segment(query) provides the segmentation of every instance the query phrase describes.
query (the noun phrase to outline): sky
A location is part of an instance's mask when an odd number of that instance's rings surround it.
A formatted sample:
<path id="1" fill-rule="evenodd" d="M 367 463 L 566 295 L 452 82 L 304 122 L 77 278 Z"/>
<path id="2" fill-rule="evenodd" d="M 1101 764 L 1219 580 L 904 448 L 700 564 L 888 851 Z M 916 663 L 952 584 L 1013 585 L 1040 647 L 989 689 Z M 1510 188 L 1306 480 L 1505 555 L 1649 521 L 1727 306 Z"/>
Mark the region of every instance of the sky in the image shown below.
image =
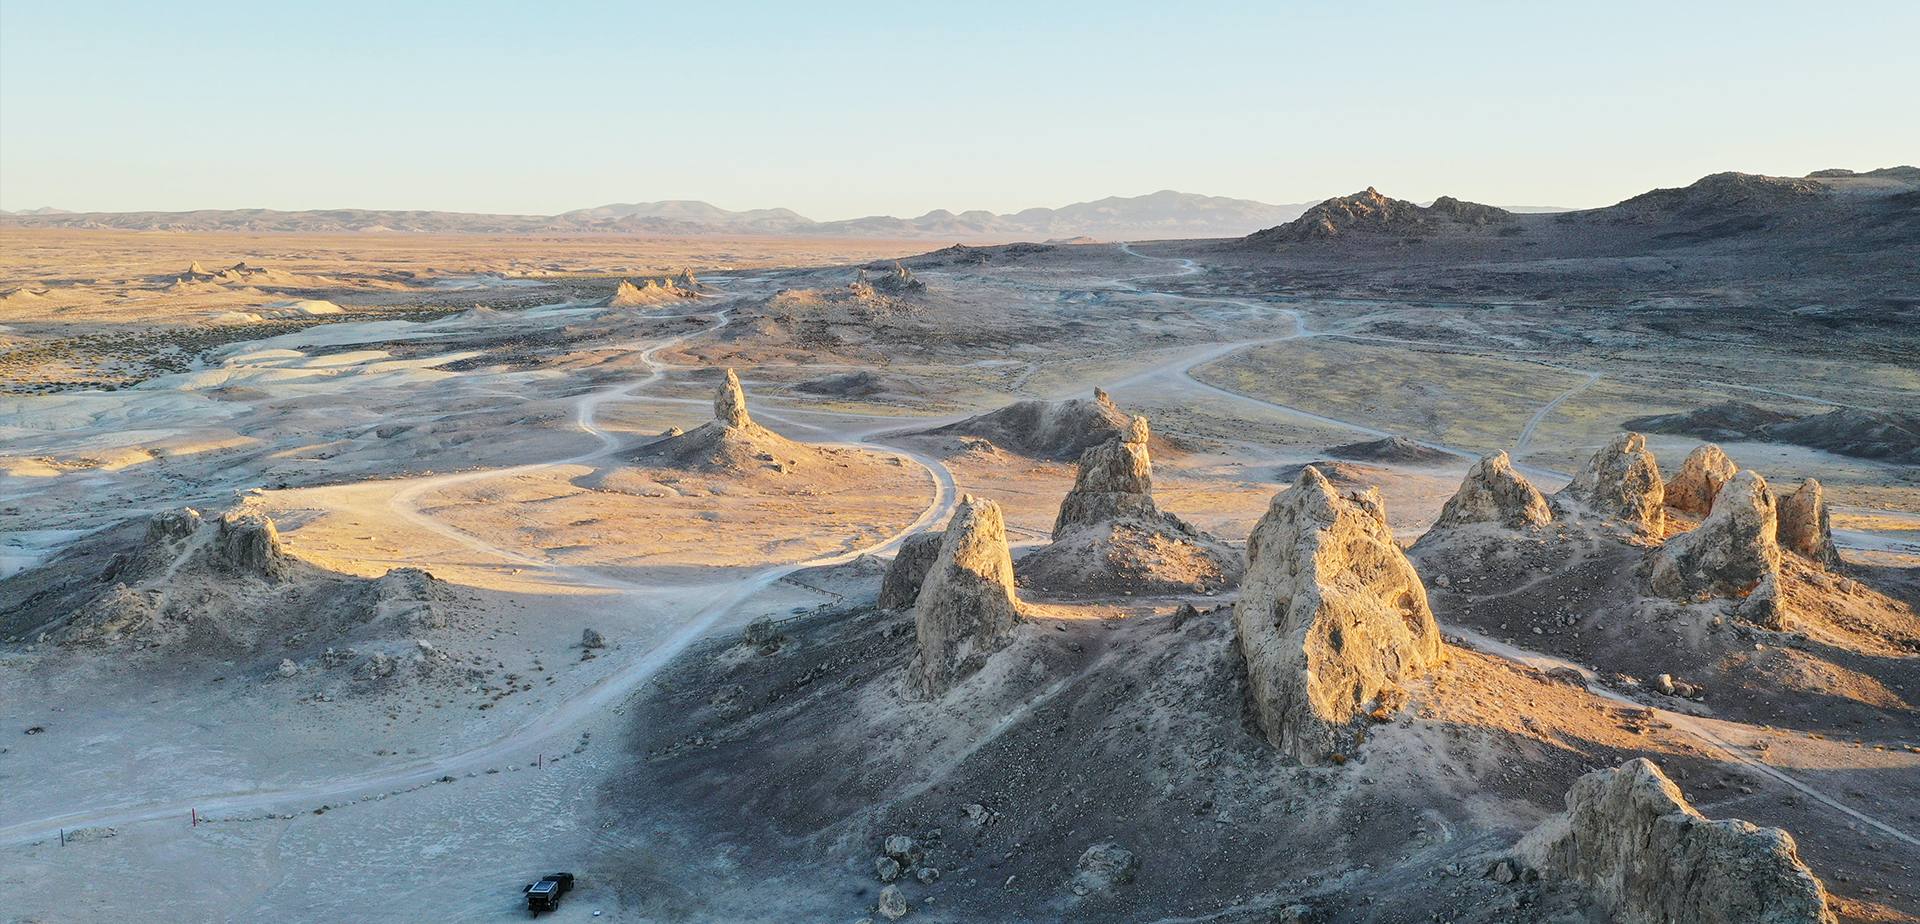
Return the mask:
<path id="1" fill-rule="evenodd" d="M 788 207 L 817 220 L 974 209 L 1003 212 L 1167 189 L 1280 203 L 1311 202 L 1369 187 L 1418 202 L 1444 195 L 1503 205 L 1596 206 L 1725 170 L 1781 175 L 1920 162 L 1920 1 L 1867 0 L 1836 8 L 1773 2 L 1502 2 L 1411 0 L 1216 2 L 675 2 L 128 2 L 0 0 L 0 209 L 136 210 L 370 208 L 545 214 L 617 202 L 698 198 L 729 209 Z"/>

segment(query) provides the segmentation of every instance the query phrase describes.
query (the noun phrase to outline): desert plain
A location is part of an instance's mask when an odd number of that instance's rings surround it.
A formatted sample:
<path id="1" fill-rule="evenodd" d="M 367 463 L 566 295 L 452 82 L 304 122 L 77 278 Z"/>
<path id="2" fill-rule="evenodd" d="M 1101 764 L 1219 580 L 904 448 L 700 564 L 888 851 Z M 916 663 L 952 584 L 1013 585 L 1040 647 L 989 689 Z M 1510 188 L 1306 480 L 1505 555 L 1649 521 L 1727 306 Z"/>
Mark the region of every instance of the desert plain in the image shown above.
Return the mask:
<path id="1" fill-rule="evenodd" d="M 1356 194 L 1244 239 L 953 245 L 861 239 L 231 233 L 0 228 L 0 873 L 8 921 L 501 920 L 525 916 L 521 885 L 562 868 L 580 878 L 553 921 L 1609 921 L 1631 914 L 1518 847 L 1585 773 L 1650 757 L 1704 816 L 1785 829 L 1839 921 L 1920 920 L 1920 224 L 1920 174 L 1904 169 L 1811 178 L 1717 176 L 1590 212 L 1514 215 Z M 1359 722 L 1355 747 L 1301 756 L 1267 736 L 1232 604 L 1257 579 L 1248 537 L 1285 496 L 1324 484 L 1332 497 L 1377 488 L 1372 504 L 1443 634 L 1432 662 Z M 1747 617 L 1749 592 L 1661 594 L 1648 575 L 1709 513 L 1675 509 L 1638 534 L 1575 502 L 1525 531 L 1479 522 L 1448 538 L 1435 523 L 1480 459 L 1499 453 L 1545 496 L 1559 493 L 1631 430 L 1669 483 L 1703 442 L 1786 495 L 1817 479 L 1838 560 L 1775 552 L 1781 617 Z M 880 602 L 896 554 L 978 498 L 1003 520 L 1020 620 L 949 687 L 916 691 L 916 613 Z M 1151 453 L 1152 497 L 1230 566 L 1164 558 L 1138 575 L 1061 554 L 1039 575 L 1082 455 L 1106 444 Z M 731 369 L 752 424 L 728 425 Z M 1151 440 L 1121 437 L 1133 415 L 1151 423 Z"/>

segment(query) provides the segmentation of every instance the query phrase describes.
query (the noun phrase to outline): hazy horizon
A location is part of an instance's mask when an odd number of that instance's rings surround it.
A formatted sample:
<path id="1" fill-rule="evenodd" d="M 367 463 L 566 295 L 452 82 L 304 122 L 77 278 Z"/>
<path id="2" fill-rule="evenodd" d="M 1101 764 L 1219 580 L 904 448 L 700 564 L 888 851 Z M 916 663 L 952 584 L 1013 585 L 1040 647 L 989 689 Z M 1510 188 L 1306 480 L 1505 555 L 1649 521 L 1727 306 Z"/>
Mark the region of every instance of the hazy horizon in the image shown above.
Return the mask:
<path id="1" fill-rule="evenodd" d="M 1891 2 L 1854 6 L 1846 17 L 1809 18 L 1787 4 L 1613 5 L 1583 12 L 1486 2 L 1439 10 L 1405 2 L 1331 11 L 1302 4 L 1223 3 L 1180 12 L 1143 4 L 982 5 L 962 16 L 869 3 L 837 4 L 825 13 L 753 2 L 682 7 L 595 4 L 554 11 L 524 4 L 336 4 L 325 13 L 206 2 L 5 6 L 0 20 L 0 208 L 114 211 L 371 209 L 546 215 L 607 204 L 686 199 L 734 210 L 788 208 L 818 221 L 980 209 L 999 214 L 1169 189 L 1276 204 L 1311 202 L 1373 186 L 1395 197 L 1426 201 L 1442 194 L 1500 205 L 1594 207 L 1724 170 L 1794 176 L 1833 166 L 1864 170 L 1920 160 L 1920 127 L 1909 117 L 1920 69 L 1902 37 L 1920 31 L 1920 6 Z"/>

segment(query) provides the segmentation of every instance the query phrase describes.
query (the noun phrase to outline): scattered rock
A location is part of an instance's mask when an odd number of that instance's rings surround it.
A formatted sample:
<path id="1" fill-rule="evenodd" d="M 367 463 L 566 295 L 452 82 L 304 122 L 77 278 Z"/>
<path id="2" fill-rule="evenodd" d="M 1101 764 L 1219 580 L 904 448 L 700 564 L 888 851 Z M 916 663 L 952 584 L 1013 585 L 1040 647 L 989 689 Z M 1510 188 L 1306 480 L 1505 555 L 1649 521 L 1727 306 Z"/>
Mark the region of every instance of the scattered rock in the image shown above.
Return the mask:
<path id="1" fill-rule="evenodd" d="M 1394 539 L 1376 492 L 1341 497 L 1317 470 L 1309 467 L 1291 489 L 1278 493 L 1248 539 L 1248 571 L 1233 618 L 1260 727 L 1269 742 L 1308 764 L 1324 764 L 1349 747 L 1348 728 L 1377 708 L 1397 709 L 1401 685 L 1441 660 L 1440 633 L 1428 605 L 1422 581 Z"/>
<path id="2" fill-rule="evenodd" d="M 1690 922 L 1694 924 L 1832 924 L 1836 919 L 1820 882 L 1799 858 L 1793 838 L 1779 828 L 1761 828 L 1739 820 L 1710 821 L 1692 808 L 1680 791 L 1651 761 L 1639 757 L 1617 768 L 1597 770 L 1578 779 L 1566 796 L 1567 811 L 1526 835 L 1516 851 L 1545 875 L 1578 881 L 1619 920 L 1631 922 Z"/>
<path id="3" fill-rule="evenodd" d="M 784 638 L 770 615 L 762 615 L 749 622 L 742 634 L 742 644 L 759 650 L 763 653 L 770 653 L 778 647 Z"/>
<path id="4" fill-rule="evenodd" d="M 1555 496 L 1556 503 L 1570 499 L 1601 515 L 1622 521 L 1639 533 L 1658 536 L 1664 526 L 1664 487 L 1654 455 L 1646 448 L 1645 437 L 1638 433 L 1624 433 L 1594 455 L 1568 486 Z"/>
<path id="5" fill-rule="evenodd" d="M 582 630 L 581 646 L 586 649 L 593 649 L 604 648 L 606 644 L 603 635 L 593 628 L 589 627 Z"/>
<path id="6" fill-rule="evenodd" d="M 1013 572 L 1001 510 L 994 501 L 963 496 L 948 524 L 936 559 L 928 572 L 914 608 L 918 646 L 909 672 L 910 694 L 929 699 L 941 695 L 957 681 L 975 673 L 1011 633 L 1020 616 L 1013 586 Z"/>
<path id="7" fill-rule="evenodd" d="M 895 860 L 904 868 L 910 867 L 919 862 L 924 854 L 924 850 L 916 840 L 908 835 L 888 835 L 883 844 L 883 851 L 886 856 Z"/>
<path id="8" fill-rule="evenodd" d="M 1493 522 L 1517 529 L 1541 526 L 1551 521 L 1552 513 L 1544 497 L 1522 476 L 1515 472 L 1506 453 L 1502 451 L 1482 458 L 1471 467 L 1458 490 L 1446 503 L 1432 529 L 1444 529 L 1482 522 Z"/>
<path id="9" fill-rule="evenodd" d="M 876 860 L 876 876 L 882 883 L 892 883 L 898 880 L 903 872 L 901 864 L 891 857 L 882 856 Z"/>
<path id="10" fill-rule="evenodd" d="M 1808 478 L 1790 495 L 1780 500 L 1777 506 L 1777 541 L 1781 548 L 1794 552 L 1826 568 L 1839 568 L 1842 563 L 1832 537 L 1830 516 L 1821 485 L 1817 480 Z"/>
<path id="11" fill-rule="evenodd" d="M 297 676 L 300 670 L 299 665 L 290 659 L 282 659 L 277 669 L 278 676 L 289 679 Z"/>

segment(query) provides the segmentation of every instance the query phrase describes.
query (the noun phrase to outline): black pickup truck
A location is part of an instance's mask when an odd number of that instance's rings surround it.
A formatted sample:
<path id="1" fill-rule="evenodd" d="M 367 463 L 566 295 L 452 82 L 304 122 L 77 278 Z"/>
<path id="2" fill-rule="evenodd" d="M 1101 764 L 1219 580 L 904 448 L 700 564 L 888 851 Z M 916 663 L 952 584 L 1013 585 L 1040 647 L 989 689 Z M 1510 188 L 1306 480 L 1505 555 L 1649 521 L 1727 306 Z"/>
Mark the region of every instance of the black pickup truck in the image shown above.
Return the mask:
<path id="1" fill-rule="evenodd" d="M 564 872 L 542 877 L 539 881 L 528 885 L 524 888 L 530 917 L 537 917 L 539 913 L 557 909 L 561 898 L 572 888 L 574 881 L 574 874 Z"/>

